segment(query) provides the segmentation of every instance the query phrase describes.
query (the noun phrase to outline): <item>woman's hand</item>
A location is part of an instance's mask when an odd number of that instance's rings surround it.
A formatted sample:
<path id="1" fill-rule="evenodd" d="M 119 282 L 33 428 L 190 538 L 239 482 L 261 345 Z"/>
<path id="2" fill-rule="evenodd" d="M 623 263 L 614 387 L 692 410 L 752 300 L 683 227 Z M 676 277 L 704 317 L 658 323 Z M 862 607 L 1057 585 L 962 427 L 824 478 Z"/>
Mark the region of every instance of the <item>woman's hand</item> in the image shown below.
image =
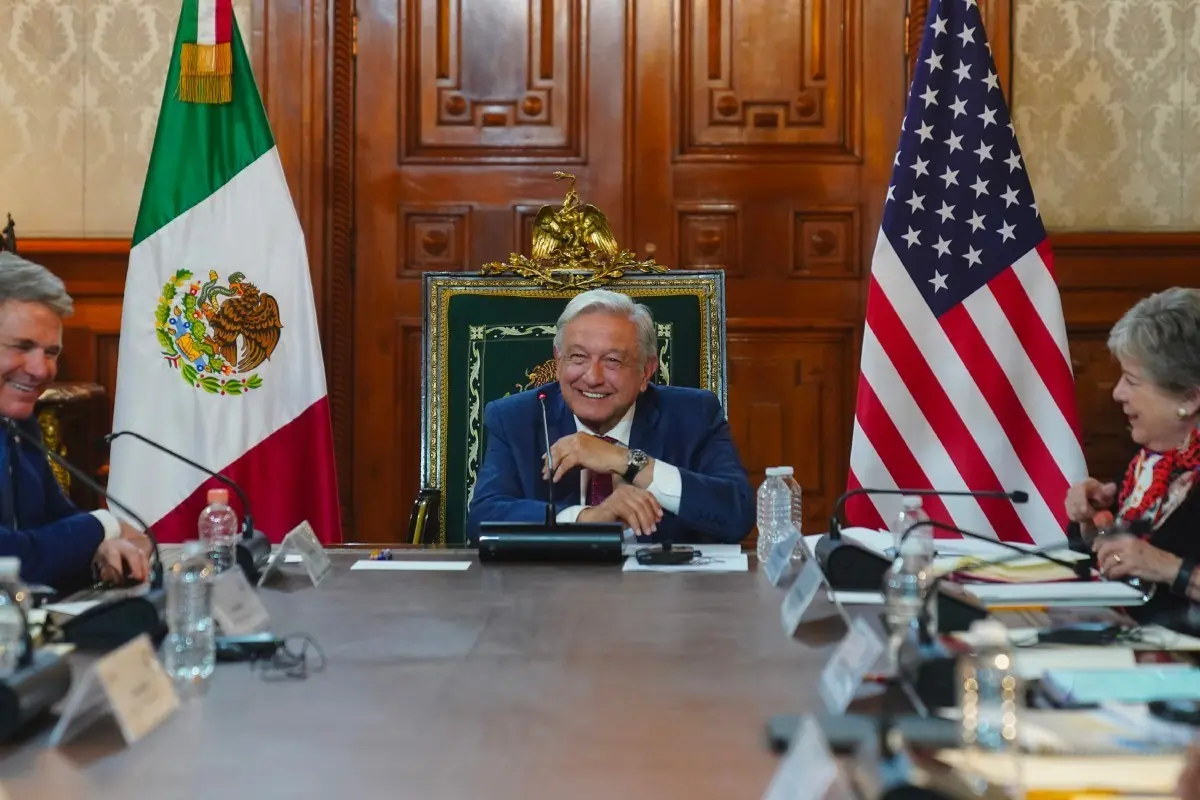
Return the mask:
<path id="1" fill-rule="evenodd" d="M 1081 531 L 1086 537 L 1096 532 L 1092 521 L 1094 514 L 1098 511 L 1109 508 L 1115 503 L 1117 488 L 1114 483 L 1101 484 L 1098 480 L 1090 477 L 1070 487 L 1066 497 L 1066 512 L 1071 521 L 1079 523 Z"/>
<path id="2" fill-rule="evenodd" d="M 1093 547 L 1101 574 L 1106 578 L 1115 579 L 1126 577 L 1134 577 L 1157 583 L 1172 584 L 1182 564 L 1182 558 L 1156 547 L 1133 535 L 1117 535 L 1098 538 Z"/>

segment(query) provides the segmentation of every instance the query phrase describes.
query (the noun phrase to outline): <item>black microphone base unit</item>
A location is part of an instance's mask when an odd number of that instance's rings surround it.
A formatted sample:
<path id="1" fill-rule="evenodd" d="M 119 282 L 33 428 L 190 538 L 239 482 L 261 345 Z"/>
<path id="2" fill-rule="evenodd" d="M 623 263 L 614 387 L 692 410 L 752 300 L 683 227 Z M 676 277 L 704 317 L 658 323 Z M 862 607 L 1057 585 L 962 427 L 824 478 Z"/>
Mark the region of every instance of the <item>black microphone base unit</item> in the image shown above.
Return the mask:
<path id="1" fill-rule="evenodd" d="M 68 694 L 71 684 L 71 670 L 68 661 L 50 650 L 42 649 L 34 652 L 32 663 L 18 670 L 0 682 L 0 742 L 9 740 L 29 723 L 48 711 Z"/>
<path id="2" fill-rule="evenodd" d="M 479 558 L 482 563 L 518 562 L 621 563 L 623 559 L 623 526 L 619 523 L 581 523 L 559 524 L 552 527 L 542 523 L 485 522 L 480 525 L 478 541 Z"/>
<path id="3" fill-rule="evenodd" d="M 834 538 L 827 534 L 820 539 L 815 549 L 815 555 L 833 590 L 866 591 L 880 591 L 884 577 L 892 562 L 886 558 L 844 537 Z"/>
<path id="4" fill-rule="evenodd" d="M 249 538 L 243 536 L 238 538 L 236 546 L 236 558 L 238 565 L 245 574 L 252 586 L 256 584 L 262 571 L 268 565 L 272 546 L 271 542 L 262 531 L 255 529 Z"/>
<path id="5" fill-rule="evenodd" d="M 114 649 L 144 633 L 149 635 L 156 647 L 163 640 L 167 631 L 164 615 L 166 596 L 164 589 L 152 589 L 141 595 L 124 597 L 109 601 L 103 601 L 79 615 L 70 618 L 61 625 L 63 641 L 73 643 L 81 650 L 102 652 Z"/>

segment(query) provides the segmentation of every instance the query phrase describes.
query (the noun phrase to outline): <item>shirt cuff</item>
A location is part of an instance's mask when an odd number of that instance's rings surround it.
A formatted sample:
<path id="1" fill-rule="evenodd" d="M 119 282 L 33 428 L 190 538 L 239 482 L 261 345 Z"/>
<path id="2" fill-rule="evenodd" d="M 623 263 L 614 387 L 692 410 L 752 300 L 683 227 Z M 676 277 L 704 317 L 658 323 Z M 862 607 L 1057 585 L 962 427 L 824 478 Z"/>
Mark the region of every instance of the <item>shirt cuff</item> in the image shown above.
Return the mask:
<path id="1" fill-rule="evenodd" d="M 658 501 L 664 510 L 678 515 L 681 502 L 682 482 L 679 469 L 672 465 L 656 459 L 654 466 L 654 474 L 648 490 Z"/>
<path id="2" fill-rule="evenodd" d="M 121 534 L 121 527 L 119 522 L 115 516 L 109 511 L 104 508 L 88 512 L 102 524 L 104 531 L 104 539 L 107 540 L 118 538 Z"/>
<path id="3" fill-rule="evenodd" d="M 572 523 L 576 522 L 579 515 L 586 507 L 582 505 L 574 505 L 563 509 L 556 516 L 556 521 L 560 523 Z"/>

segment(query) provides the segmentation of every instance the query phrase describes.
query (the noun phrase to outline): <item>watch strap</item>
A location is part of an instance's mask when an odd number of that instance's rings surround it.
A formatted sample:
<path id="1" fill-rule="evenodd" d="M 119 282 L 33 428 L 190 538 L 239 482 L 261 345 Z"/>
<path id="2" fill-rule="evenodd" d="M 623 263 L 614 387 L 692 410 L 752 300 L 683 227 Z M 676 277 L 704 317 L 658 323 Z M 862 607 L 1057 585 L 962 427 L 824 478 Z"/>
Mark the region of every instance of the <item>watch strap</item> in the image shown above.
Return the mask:
<path id="1" fill-rule="evenodd" d="M 1192 576 L 1198 564 L 1197 560 L 1192 558 L 1183 558 L 1180 568 L 1172 584 L 1171 589 L 1173 593 L 1185 597 L 1190 584 Z"/>

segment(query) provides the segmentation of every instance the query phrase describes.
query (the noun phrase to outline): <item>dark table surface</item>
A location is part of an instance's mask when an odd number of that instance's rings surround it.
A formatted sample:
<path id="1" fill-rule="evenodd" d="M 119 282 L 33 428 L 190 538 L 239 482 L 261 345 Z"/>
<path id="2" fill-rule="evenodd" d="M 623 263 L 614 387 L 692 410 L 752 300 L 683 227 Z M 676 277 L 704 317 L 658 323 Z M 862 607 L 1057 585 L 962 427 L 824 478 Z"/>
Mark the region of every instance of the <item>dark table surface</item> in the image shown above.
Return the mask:
<path id="1" fill-rule="evenodd" d="M 219 664 L 206 697 L 190 699 L 158 729 L 128 748 L 112 723 L 100 723 L 58 749 L 47 748 L 48 724 L 0 752 L 0 779 L 12 798 L 248 797 L 627 798 L 760 798 L 779 762 L 764 741 L 764 723 L 773 713 L 819 710 L 818 674 L 842 628 L 833 623 L 826 641 L 817 622 L 807 643 L 784 638 L 778 610 L 784 594 L 754 570 L 731 574 L 623 574 L 618 566 L 472 565 L 466 572 L 350 572 L 350 565 L 365 553 L 334 553 L 335 572 L 318 588 L 311 587 L 298 564 L 262 592 L 276 634 L 309 633 L 324 650 L 329 664 L 303 681 L 269 681 L 245 664 Z M 471 553 L 402 553 L 398 558 L 471 559 Z M 87 660 L 73 655 L 76 680 Z"/>

